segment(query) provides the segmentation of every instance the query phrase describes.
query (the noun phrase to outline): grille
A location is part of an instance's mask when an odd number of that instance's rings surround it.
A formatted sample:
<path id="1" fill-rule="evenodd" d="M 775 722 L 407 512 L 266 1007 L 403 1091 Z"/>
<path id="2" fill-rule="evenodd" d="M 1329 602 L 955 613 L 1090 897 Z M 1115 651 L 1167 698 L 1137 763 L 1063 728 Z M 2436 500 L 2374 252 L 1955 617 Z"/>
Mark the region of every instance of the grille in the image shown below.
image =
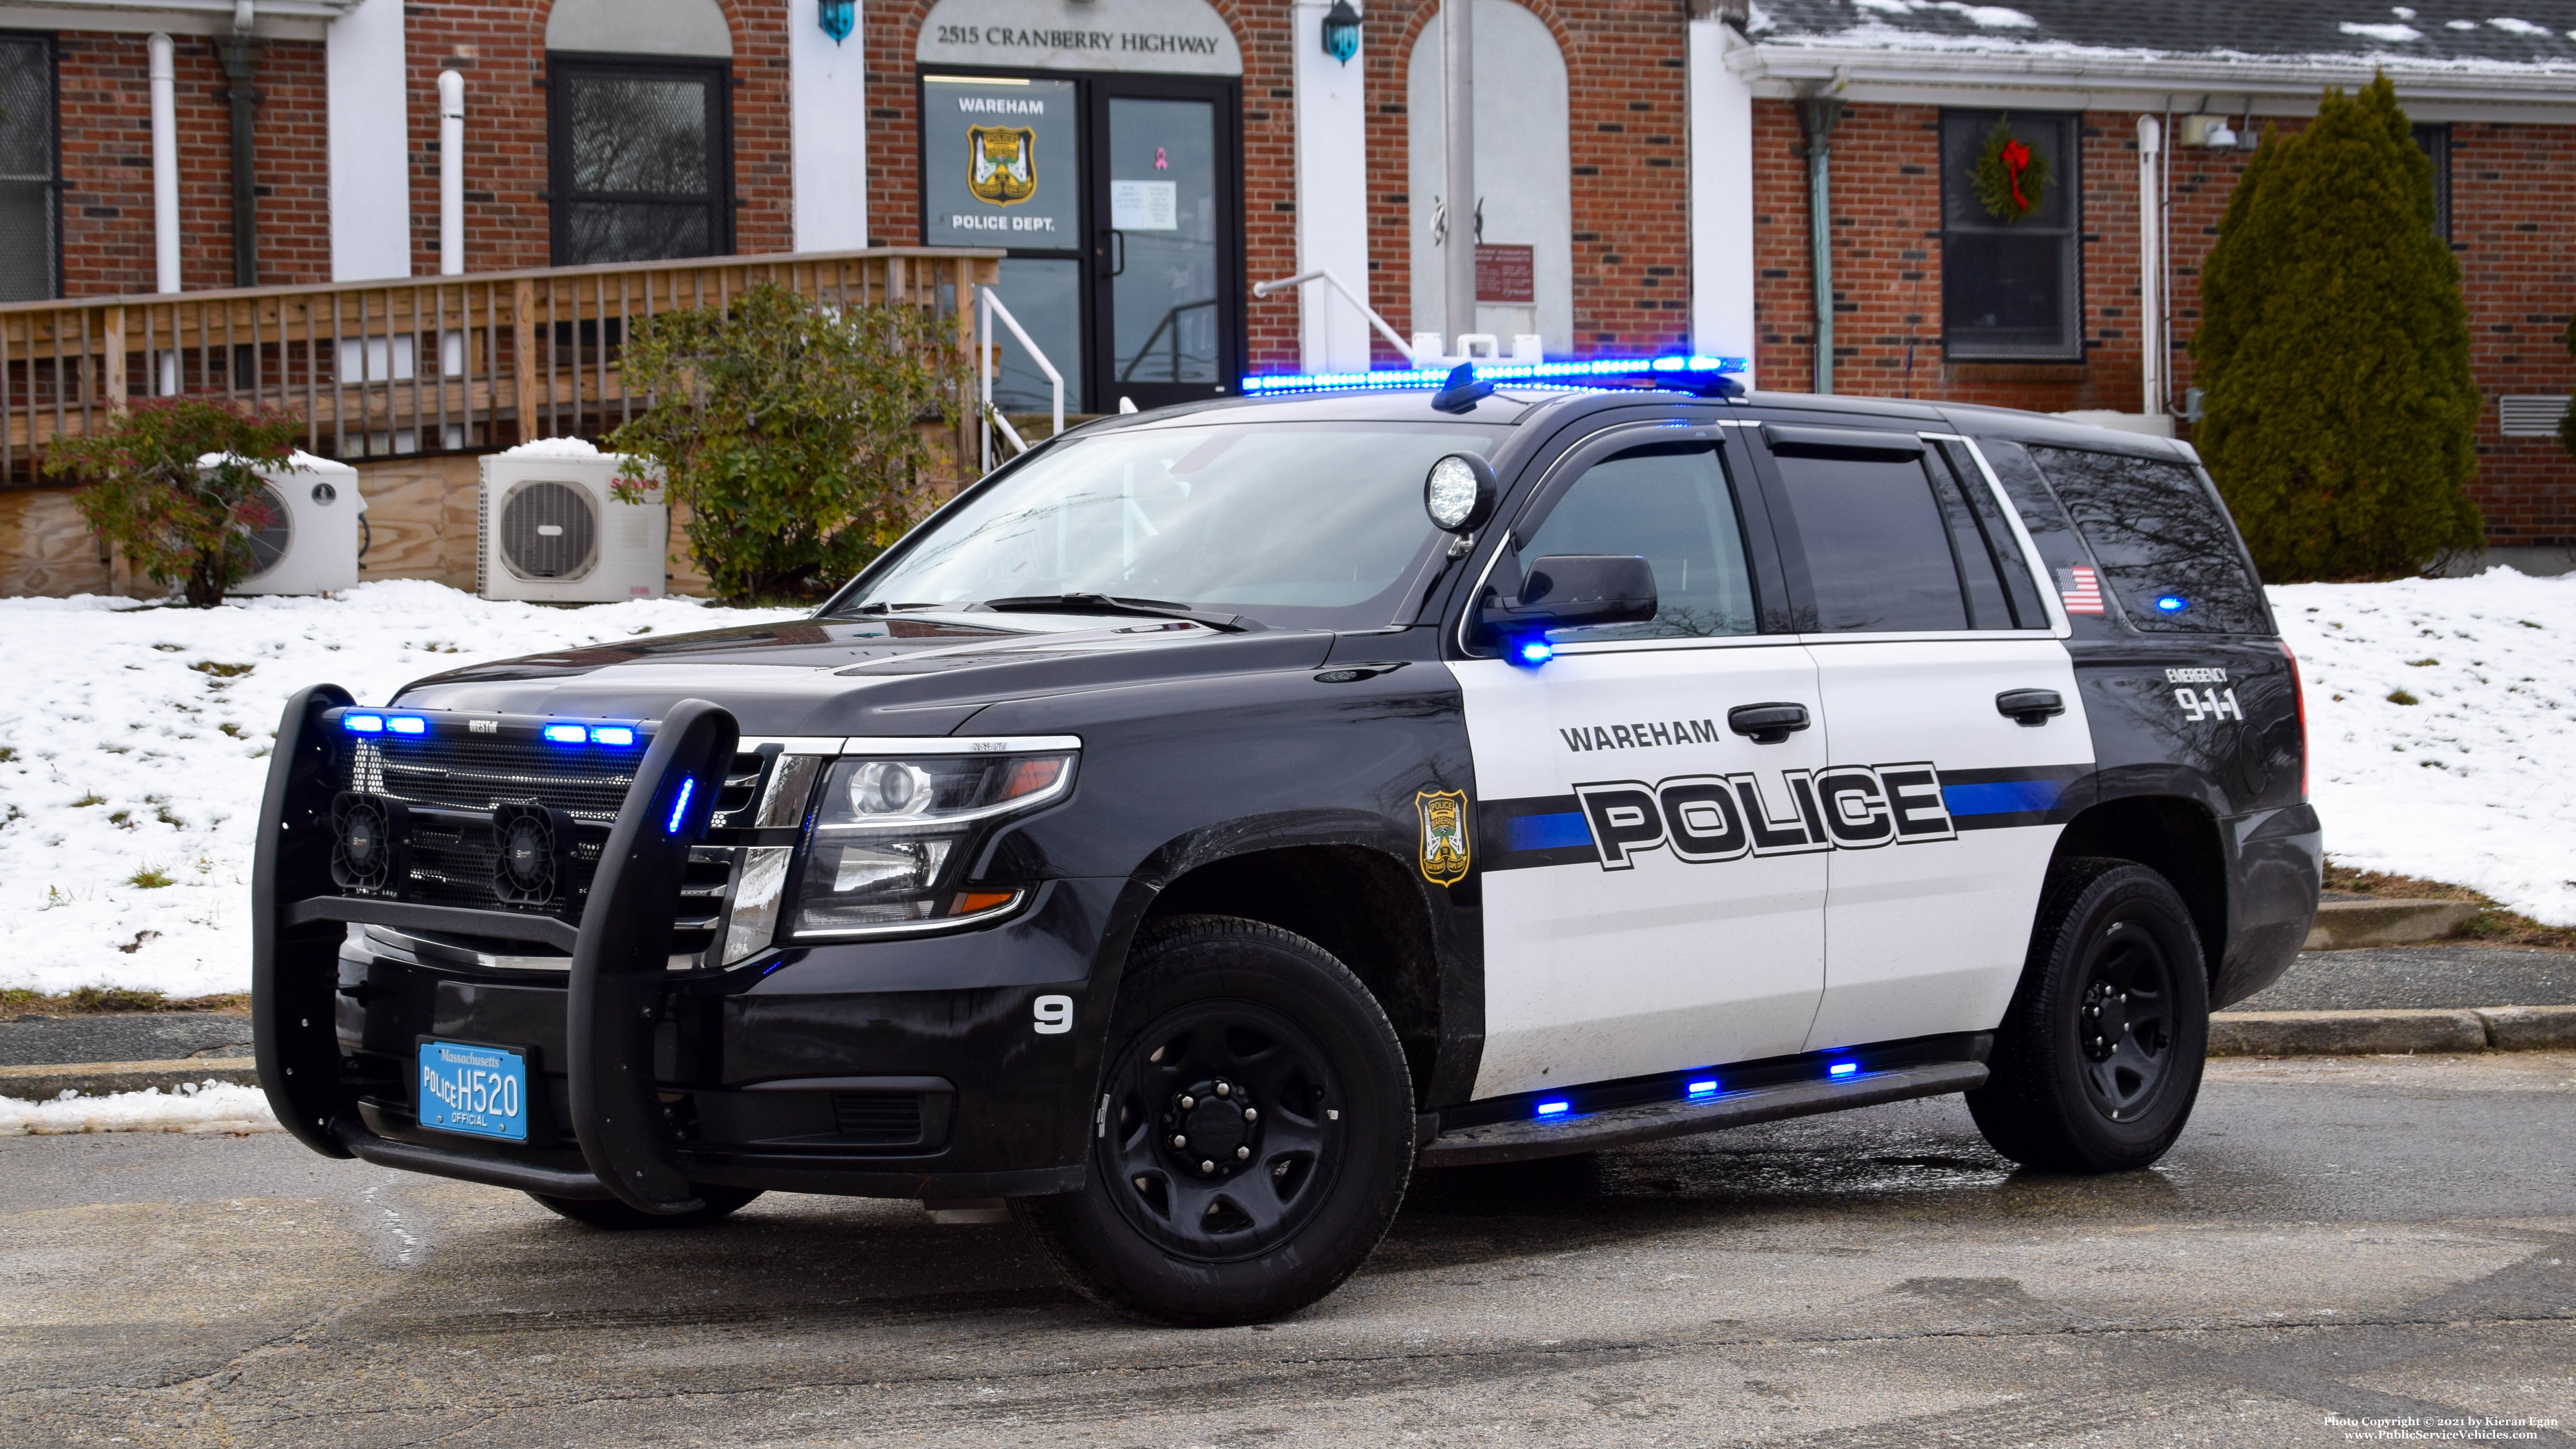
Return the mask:
<path id="1" fill-rule="evenodd" d="M 597 558 L 597 518 L 592 499 L 584 490 L 561 482 L 539 481 L 523 484 L 511 491 L 501 509 L 499 548 L 505 563 L 523 579 L 578 579 L 589 573 Z"/>
<path id="2" fill-rule="evenodd" d="M 255 498 L 256 522 L 247 535 L 247 543 L 253 557 L 253 564 L 245 579 L 256 579 L 266 574 L 284 557 L 292 546 L 293 521 L 287 500 L 272 486 L 262 483 Z"/>
<path id="3" fill-rule="evenodd" d="M 856 1143 L 879 1146 L 911 1145 L 922 1140 L 921 1096 L 913 1093 L 843 1092 L 832 1094 L 836 1133 Z"/>
<path id="4" fill-rule="evenodd" d="M 639 760 L 642 753 L 614 755 L 435 733 L 420 739 L 355 740 L 349 789 L 391 796 L 412 804 L 486 813 L 504 803 L 535 803 L 563 810 L 581 821 L 605 826 L 613 821 L 633 781 L 632 769 L 616 769 L 615 763 Z"/>
<path id="5" fill-rule="evenodd" d="M 2569 412 L 2570 398 L 2562 395 L 2507 395 L 2499 398 L 2500 430 L 2503 436 L 2551 436 L 2557 432 L 2561 421 Z"/>

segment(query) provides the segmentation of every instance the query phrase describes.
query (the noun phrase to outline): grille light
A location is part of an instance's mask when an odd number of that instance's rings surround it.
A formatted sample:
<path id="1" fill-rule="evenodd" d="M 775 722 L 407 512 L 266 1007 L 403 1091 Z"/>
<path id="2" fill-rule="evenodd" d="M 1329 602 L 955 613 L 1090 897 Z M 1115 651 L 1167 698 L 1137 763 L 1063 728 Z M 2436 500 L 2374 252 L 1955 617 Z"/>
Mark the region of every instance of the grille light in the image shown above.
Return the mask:
<path id="1" fill-rule="evenodd" d="M 679 832 L 694 789 L 694 777 L 684 777 L 666 826 L 666 833 L 675 835 Z"/>
<path id="2" fill-rule="evenodd" d="M 621 747 L 632 746 L 635 742 L 635 733 L 631 728 L 620 726 L 596 726 L 589 730 L 590 742 L 599 745 Z"/>
<path id="3" fill-rule="evenodd" d="M 366 734 L 381 734 L 385 728 L 385 721 L 383 716 L 375 714 L 350 714 L 343 717 L 343 727 L 350 732 Z"/>
<path id="4" fill-rule="evenodd" d="M 1473 365 L 1473 377 L 1478 381 L 1580 384 L 1589 379 L 1657 374 L 1700 379 L 1725 374 L 1740 374 L 1750 371 L 1749 359 L 1675 355 L 1649 358 L 1601 358 L 1555 363 L 1501 363 Z M 1452 372 L 1444 367 L 1376 371 L 1256 376 L 1242 378 L 1243 392 L 1255 395 L 1371 389 L 1433 388 L 1445 386 Z"/>
<path id="5" fill-rule="evenodd" d="M 577 724 L 552 724 L 542 727 L 542 736 L 549 741 L 560 744 L 576 745 L 583 743 L 588 739 L 589 733 L 585 727 Z"/>
<path id="6" fill-rule="evenodd" d="M 387 719 L 387 726 L 393 733 L 405 735 L 425 735 L 427 731 L 426 719 L 414 716 L 394 716 Z"/>
<path id="7" fill-rule="evenodd" d="M 1841 1078 L 1851 1076 L 1857 1073 L 1859 1065 L 1855 1062 L 1845 1061 L 1831 1064 L 1828 1069 L 1829 1076 L 1833 1078 Z"/>
<path id="8" fill-rule="evenodd" d="M 1536 1116 L 1543 1119 L 1562 1116 L 1570 1112 L 1570 1102 L 1562 1099 L 1539 1102 L 1535 1109 Z"/>

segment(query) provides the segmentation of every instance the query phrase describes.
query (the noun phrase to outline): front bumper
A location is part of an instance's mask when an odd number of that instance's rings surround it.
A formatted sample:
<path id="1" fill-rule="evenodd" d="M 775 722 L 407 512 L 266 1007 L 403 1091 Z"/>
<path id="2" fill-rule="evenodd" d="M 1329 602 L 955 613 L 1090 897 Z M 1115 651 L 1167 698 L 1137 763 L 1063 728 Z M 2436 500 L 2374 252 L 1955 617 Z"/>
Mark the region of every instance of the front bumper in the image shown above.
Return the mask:
<path id="1" fill-rule="evenodd" d="M 616 1197 L 651 1212 L 687 1211 L 695 1184 L 877 1196 L 946 1198 L 1049 1194 L 1080 1186 L 1104 1012 L 1115 985 L 1096 973 L 1123 881 L 1047 881 L 1012 919 L 958 934 L 784 949 L 724 971 L 672 972 L 667 944 L 692 831 L 661 829 L 684 777 L 720 771 L 735 745 L 730 720 L 708 705 L 675 709 L 638 772 L 578 929 L 554 918 L 412 906 L 396 910 L 336 893 L 328 876 L 329 790 L 316 720 L 347 697 L 325 687 L 299 696 L 280 729 L 254 882 L 255 1004 L 261 1077 L 283 1125 L 318 1152 L 560 1197 Z M 426 1130 L 417 1123 L 415 1048 L 428 1038 L 517 1047 L 528 1061 L 528 1141 L 513 1143 Z M 573 954 L 552 971 L 437 942 L 536 941 Z M 1072 997 L 1074 1031 L 1038 1032 L 1038 998 Z"/>

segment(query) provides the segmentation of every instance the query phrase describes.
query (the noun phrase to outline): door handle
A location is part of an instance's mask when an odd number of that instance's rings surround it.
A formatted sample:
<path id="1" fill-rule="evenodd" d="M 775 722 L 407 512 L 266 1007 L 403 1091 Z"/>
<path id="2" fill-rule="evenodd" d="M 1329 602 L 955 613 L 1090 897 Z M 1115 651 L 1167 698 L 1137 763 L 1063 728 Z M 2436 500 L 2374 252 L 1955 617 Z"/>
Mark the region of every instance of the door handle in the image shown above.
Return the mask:
<path id="1" fill-rule="evenodd" d="M 1996 697 L 1996 706 L 1999 712 L 2026 727 L 2043 727 L 2049 719 L 2065 712 L 2064 700 L 2057 691 L 2045 689 L 2018 689 L 1999 693 Z"/>
<path id="2" fill-rule="evenodd" d="M 1771 702 L 1733 707 L 1727 713 L 1729 730 L 1747 737 L 1755 744 L 1775 744 L 1787 741 L 1791 733 L 1809 728 L 1811 720 L 1808 710 L 1800 703 Z"/>

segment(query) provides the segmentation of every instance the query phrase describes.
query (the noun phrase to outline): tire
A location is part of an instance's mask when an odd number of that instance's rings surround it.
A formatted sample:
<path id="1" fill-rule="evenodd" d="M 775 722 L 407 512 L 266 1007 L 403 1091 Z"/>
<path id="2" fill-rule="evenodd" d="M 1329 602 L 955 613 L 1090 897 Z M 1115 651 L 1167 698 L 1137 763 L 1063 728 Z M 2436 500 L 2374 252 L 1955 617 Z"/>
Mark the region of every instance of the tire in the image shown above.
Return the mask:
<path id="1" fill-rule="evenodd" d="M 1086 1188 L 1070 1195 L 1014 1200 L 1014 1212 L 1038 1235 L 1078 1291 L 1115 1311 L 1181 1327 L 1238 1325 L 1282 1317 L 1325 1297 L 1356 1269 L 1387 1231 L 1407 1186 L 1414 1153 L 1413 1097 L 1401 1049 L 1381 1006 L 1342 964 L 1314 943 L 1273 926 L 1231 917 L 1192 916 L 1151 924 L 1133 947 L 1114 1016 L 1103 1079 L 1103 1129 L 1094 1136 Z"/>
<path id="2" fill-rule="evenodd" d="M 616 1199 L 573 1199 L 530 1193 L 531 1197 L 554 1213 L 594 1228 L 616 1231 L 685 1228 L 708 1225 L 726 1218 L 762 1195 L 760 1190 L 711 1185 L 692 1185 L 703 1206 L 695 1211 L 674 1215 L 648 1214 Z"/>
<path id="3" fill-rule="evenodd" d="M 2164 877 L 2146 866 L 2115 859 L 2077 857 L 2053 869 L 2018 990 L 1998 1034 L 1988 1084 L 1965 1095 L 1980 1132 L 1998 1152 L 2029 1168 L 2052 1172 L 2103 1173 L 2141 1169 L 2159 1160 L 2183 1131 L 2200 1086 L 2208 1033 L 2208 972 L 2199 936 L 2184 901 Z"/>

